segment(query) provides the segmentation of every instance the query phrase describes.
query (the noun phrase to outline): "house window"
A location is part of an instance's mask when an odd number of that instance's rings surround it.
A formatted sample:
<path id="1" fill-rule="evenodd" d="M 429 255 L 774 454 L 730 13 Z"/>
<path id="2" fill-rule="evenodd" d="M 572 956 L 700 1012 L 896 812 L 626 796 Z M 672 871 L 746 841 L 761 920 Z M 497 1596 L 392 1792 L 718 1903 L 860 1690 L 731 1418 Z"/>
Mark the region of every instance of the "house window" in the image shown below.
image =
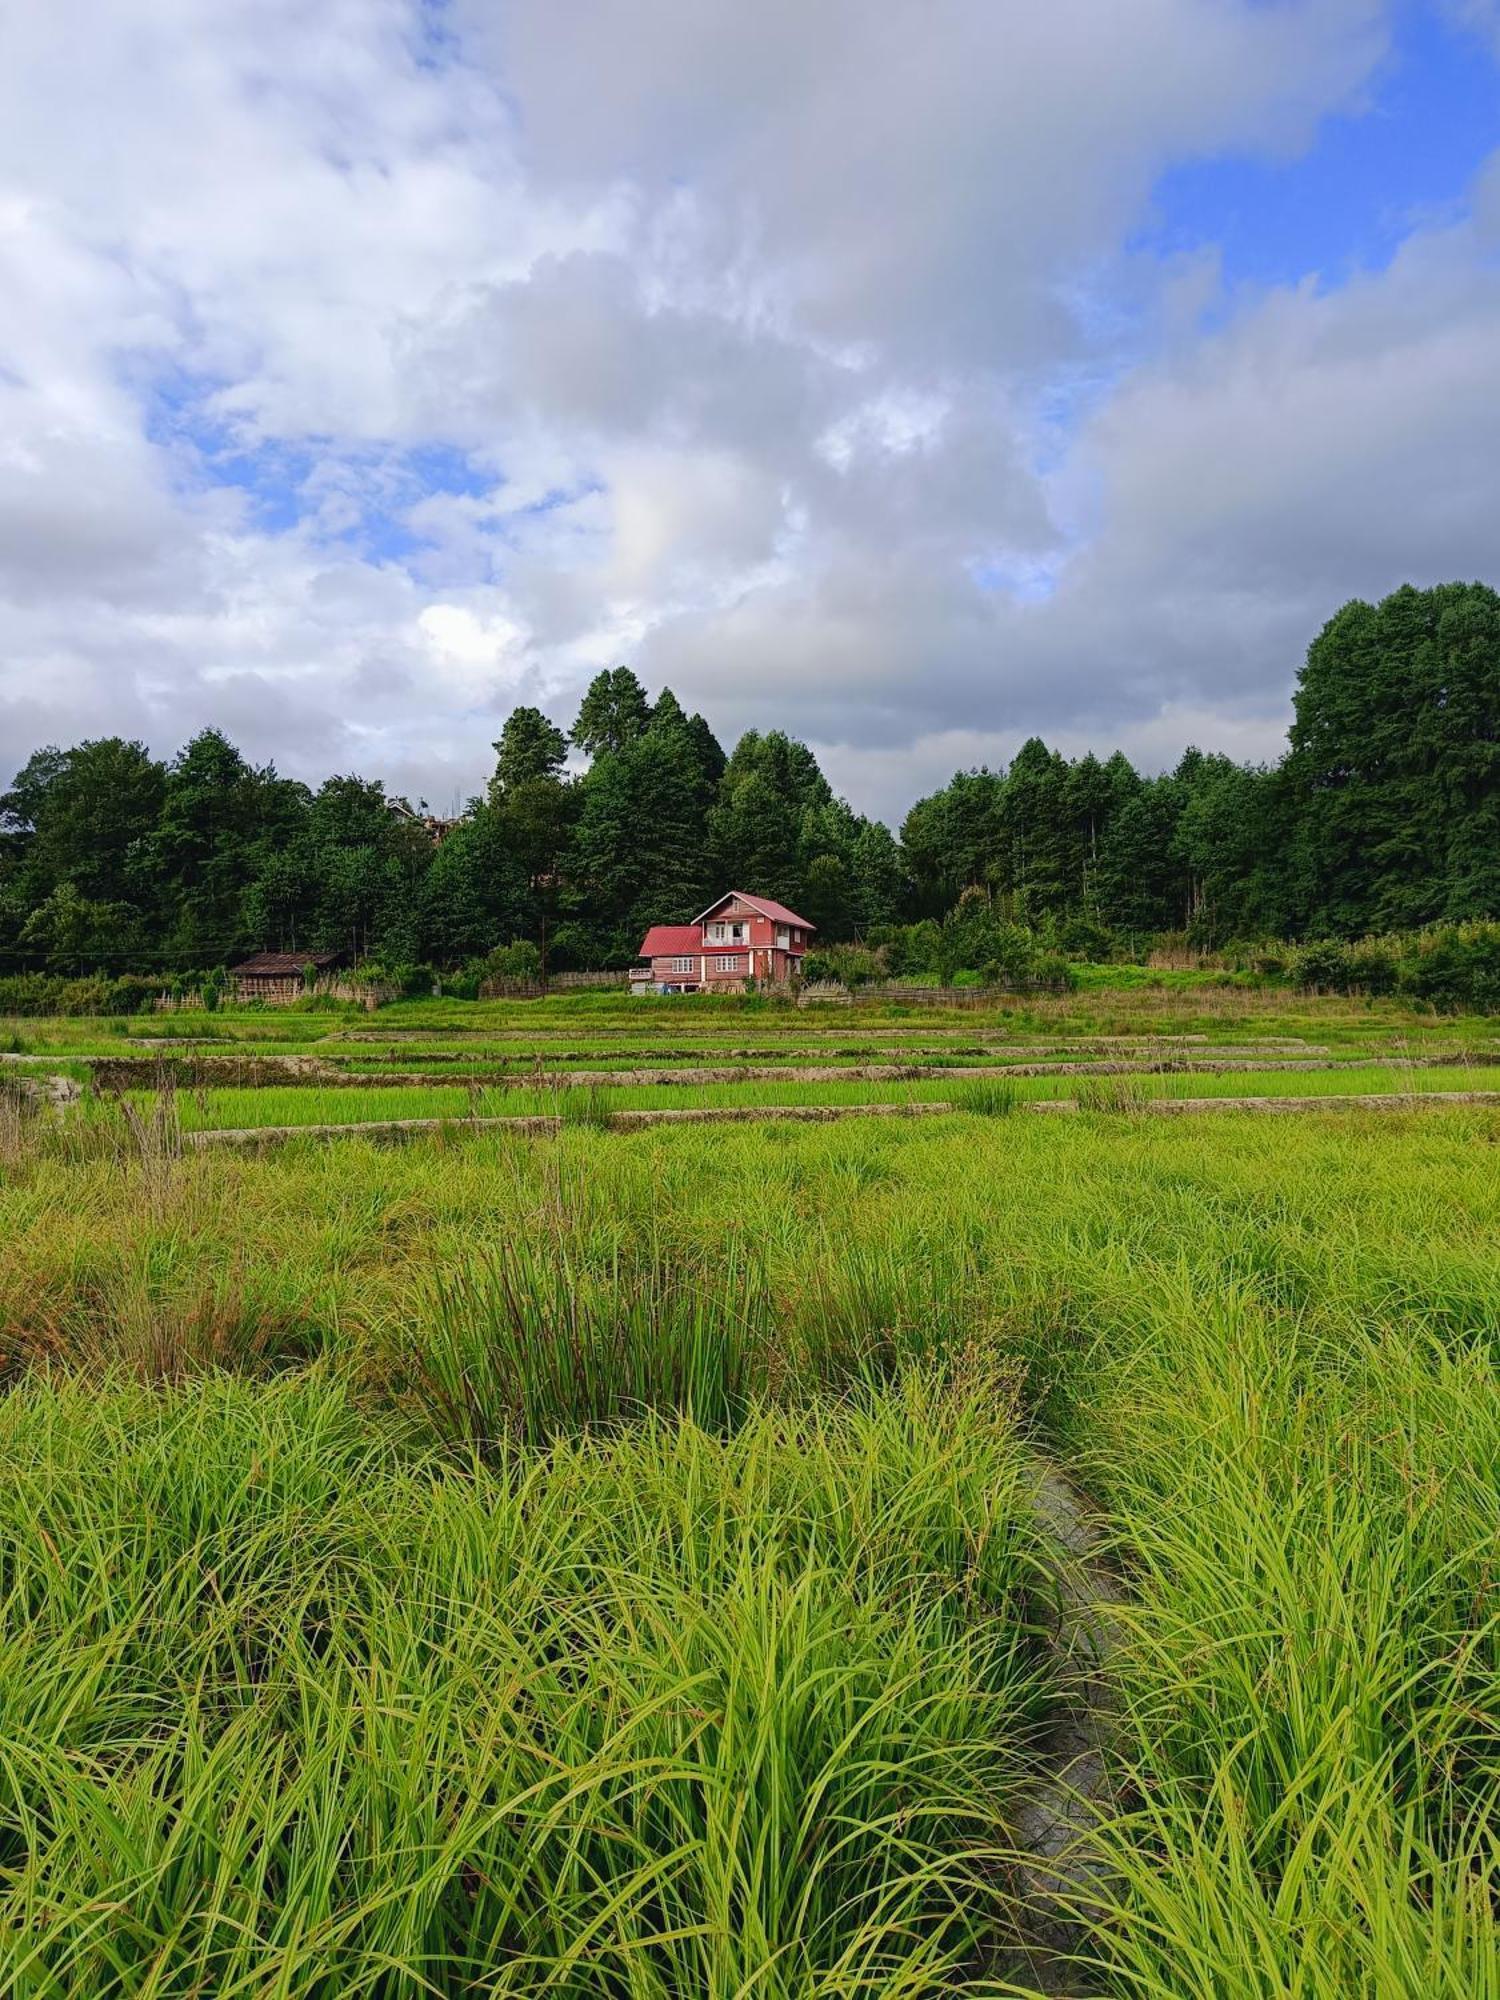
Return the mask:
<path id="1" fill-rule="evenodd" d="M 715 963 L 715 969 L 722 972 L 733 972 L 743 970 L 744 962 L 739 955 L 727 955 L 716 958 Z"/>
<path id="2" fill-rule="evenodd" d="M 696 969 L 696 959 L 690 956 L 674 957 L 670 962 L 670 969 L 677 972 L 689 973 Z"/>
<path id="3" fill-rule="evenodd" d="M 744 943 L 748 941 L 748 925 L 739 922 L 731 923 L 720 921 L 710 927 L 709 936 L 711 941 L 717 943 Z"/>

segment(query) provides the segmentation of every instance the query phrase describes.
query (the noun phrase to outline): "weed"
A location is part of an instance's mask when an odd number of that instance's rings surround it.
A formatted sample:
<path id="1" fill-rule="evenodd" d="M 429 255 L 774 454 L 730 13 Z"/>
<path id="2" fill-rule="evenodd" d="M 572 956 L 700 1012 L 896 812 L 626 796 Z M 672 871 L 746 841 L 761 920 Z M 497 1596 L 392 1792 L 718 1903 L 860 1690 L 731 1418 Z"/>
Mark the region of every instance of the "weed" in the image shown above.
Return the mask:
<path id="1" fill-rule="evenodd" d="M 955 1109 L 975 1116 L 996 1117 L 1009 1115 L 1021 1100 L 1016 1080 L 1000 1078 L 963 1081 L 951 1091 L 951 1100 Z"/>

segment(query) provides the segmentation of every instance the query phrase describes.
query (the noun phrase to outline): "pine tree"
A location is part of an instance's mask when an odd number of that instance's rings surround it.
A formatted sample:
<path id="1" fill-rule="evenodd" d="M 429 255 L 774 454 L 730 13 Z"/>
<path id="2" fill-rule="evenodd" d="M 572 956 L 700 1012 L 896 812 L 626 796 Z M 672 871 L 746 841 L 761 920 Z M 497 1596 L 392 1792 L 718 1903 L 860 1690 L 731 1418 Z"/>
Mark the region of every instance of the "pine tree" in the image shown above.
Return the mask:
<path id="1" fill-rule="evenodd" d="M 653 716 L 644 687 L 631 669 L 622 666 L 596 674 L 584 697 L 571 734 L 572 743 L 589 758 L 620 752 L 643 736 Z"/>

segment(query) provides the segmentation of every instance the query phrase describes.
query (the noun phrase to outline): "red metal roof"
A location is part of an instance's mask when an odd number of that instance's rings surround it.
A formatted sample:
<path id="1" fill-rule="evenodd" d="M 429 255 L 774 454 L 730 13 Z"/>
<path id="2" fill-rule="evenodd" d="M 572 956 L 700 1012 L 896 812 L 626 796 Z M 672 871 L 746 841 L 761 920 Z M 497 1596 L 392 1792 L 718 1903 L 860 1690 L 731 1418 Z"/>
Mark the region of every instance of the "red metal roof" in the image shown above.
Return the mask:
<path id="1" fill-rule="evenodd" d="M 638 955 L 643 958 L 695 954 L 702 950 L 702 926 L 694 925 L 658 925 L 649 928 Z"/>
<path id="2" fill-rule="evenodd" d="M 737 899 L 751 906 L 775 922 L 795 926 L 808 931 L 816 930 L 816 926 L 778 902 L 737 890 L 731 890 L 719 898 L 702 913 L 699 922 L 705 920 L 731 899 Z"/>

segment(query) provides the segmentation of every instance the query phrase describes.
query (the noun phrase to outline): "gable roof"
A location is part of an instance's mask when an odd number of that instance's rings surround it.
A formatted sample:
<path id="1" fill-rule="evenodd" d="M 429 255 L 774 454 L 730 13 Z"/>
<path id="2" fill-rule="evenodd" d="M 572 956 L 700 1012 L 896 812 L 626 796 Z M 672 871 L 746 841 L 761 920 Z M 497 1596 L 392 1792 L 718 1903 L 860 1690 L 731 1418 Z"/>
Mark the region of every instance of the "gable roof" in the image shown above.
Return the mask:
<path id="1" fill-rule="evenodd" d="M 643 958 L 695 954 L 701 951 L 703 942 L 701 926 L 696 924 L 686 925 L 656 925 L 649 929 L 637 955 Z"/>
<path id="2" fill-rule="evenodd" d="M 322 971 L 336 965 L 346 956 L 341 950 L 326 951 L 283 952 L 263 951 L 230 968 L 231 976 L 242 977 L 268 976 L 273 977 L 300 976 L 308 965 Z"/>
<path id="3" fill-rule="evenodd" d="M 810 932 L 815 930 L 816 926 L 778 902 L 767 898 L 752 896 L 742 891 L 735 889 L 720 896 L 695 920 L 701 924 L 731 899 L 737 899 L 755 909 L 774 922 L 798 927 Z"/>

